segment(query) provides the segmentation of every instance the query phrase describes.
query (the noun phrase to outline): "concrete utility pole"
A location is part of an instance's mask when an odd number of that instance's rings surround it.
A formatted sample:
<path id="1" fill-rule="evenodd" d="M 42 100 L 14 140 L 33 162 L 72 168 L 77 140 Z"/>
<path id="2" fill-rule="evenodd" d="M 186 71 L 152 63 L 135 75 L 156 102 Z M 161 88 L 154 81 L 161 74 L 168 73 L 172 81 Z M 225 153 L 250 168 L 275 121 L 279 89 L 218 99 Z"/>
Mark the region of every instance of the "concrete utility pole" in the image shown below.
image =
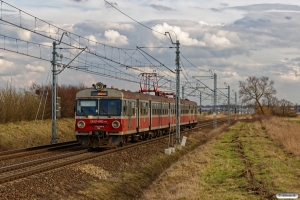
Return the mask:
<path id="1" fill-rule="evenodd" d="M 202 120 L 202 93 L 200 91 L 200 120 Z"/>
<path id="2" fill-rule="evenodd" d="M 184 86 L 182 86 L 182 99 L 184 99 Z"/>
<path id="3" fill-rule="evenodd" d="M 228 84 L 228 109 L 227 107 L 228 111 L 228 124 L 230 124 L 230 113 L 231 115 L 230 108 L 230 87 Z"/>
<path id="4" fill-rule="evenodd" d="M 56 55 L 58 58 L 58 55 L 56 51 L 56 46 L 60 44 L 65 33 L 67 36 L 67 32 L 64 32 L 61 37 L 59 43 L 57 44 L 55 40 L 53 43 L 53 50 L 52 55 L 53 53 L 51 64 L 52 62 L 52 131 L 51 144 L 53 144 L 57 143 L 57 133 L 56 135 L 57 126 L 56 122 L 57 116 L 57 78 L 58 72 L 56 66 Z M 68 64 L 69 65 L 74 59 Z M 64 69 L 66 66 L 63 68 Z"/>
<path id="5" fill-rule="evenodd" d="M 176 45 L 176 57 L 175 61 L 176 67 L 176 100 L 175 104 L 176 108 L 176 132 L 175 145 L 178 147 L 176 148 L 180 148 L 180 109 L 181 111 L 180 106 L 180 57 L 179 44 L 180 46 L 179 39 L 178 41 L 176 37 L 176 43 L 173 43 L 172 39 L 169 32 L 165 32 L 165 36 L 168 33 L 172 43 Z"/>
<path id="6" fill-rule="evenodd" d="M 217 76 L 215 72 L 214 74 L 214 91 L 213 89 L 214 98 L 213 113 L 213 128 L 215 129 L 217 128 L 216 113 L 216 108 L 217 94 L 217 90 L 216 92 L 217 88 Z"/>
<path id="7" fill-rule="evenodd" d="M 179 46 L 180 44 L 178 40 L 176 40 L 176 61 L 175 59 L 176 67 L 176 144 L 179 145 L 180 145 L 180 58 L 179 53 L 180 55 Z"/>
<path id="8" fill-rule="evenodd" d="M 237 120 L 237 95 L 235 91 L 235 120 Z"/>
<path id="9" fill-rule="evenodd" d="M 53 50 L 52 55 L 53 53 L 52 62 L 52 131 L 51 144 L 53 144 L 57 143 L 56 124 L 56 117 L 57 119 L 56 112 L 57 108 L 56 107 L 56 102 L 57 90 L 56 92 L 57 84 L 56 86 L 57 81 L 56 58 L 56 45 L 57 45 L 55 41 L 53 43 Z"/>

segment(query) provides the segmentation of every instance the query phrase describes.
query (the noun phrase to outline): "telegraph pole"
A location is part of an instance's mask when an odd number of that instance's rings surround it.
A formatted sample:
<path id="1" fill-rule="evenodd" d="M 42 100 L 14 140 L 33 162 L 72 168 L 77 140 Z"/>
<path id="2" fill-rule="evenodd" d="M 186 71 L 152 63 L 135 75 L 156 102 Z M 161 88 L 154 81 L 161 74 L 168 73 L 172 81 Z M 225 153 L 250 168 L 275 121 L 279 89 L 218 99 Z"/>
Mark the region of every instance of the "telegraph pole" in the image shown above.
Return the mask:
<path id="1" fill-rule="evenodd" d="M 230 124 L 230 113 L 231 115 L 230 108 L 230 87 L 228 84 L 228 109 L 227 107 L 228 111 L 228 124 Z"/>
<path id="2" fill-rule="evenodd" d="M 215 129 L 217 128 L 216 113 L 216 108 L 217 94 L 217 90 L 216 92 L 217 88 L 217 76 L 215 72 L 214 74 L 214 91 L 213 89 L 214 98 L 213 113 L 213 128 Z"/>

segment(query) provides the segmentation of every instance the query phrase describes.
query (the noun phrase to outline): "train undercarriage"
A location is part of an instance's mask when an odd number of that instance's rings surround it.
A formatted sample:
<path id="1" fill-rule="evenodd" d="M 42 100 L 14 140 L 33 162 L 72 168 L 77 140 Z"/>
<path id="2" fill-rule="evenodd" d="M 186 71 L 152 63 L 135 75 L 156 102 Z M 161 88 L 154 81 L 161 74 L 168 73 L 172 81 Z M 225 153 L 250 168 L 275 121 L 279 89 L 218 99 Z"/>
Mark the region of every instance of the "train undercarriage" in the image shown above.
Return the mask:
<path id="1" fill-rule="evenodd" d="M 170 128 L 158 129 L 149 131 L 123 135 L 116 135 L 116 133 L 111 134 L 104 131 L 94 131 L 91 133 L 84 135 L 77 135 L 76 138 L 81 144 L 83 146 L 94 148 L 114 148 L 120 146 L 122 146 L 127 143 L 131 143 L 143 140 L 147 140 L 169 134 L 175 133 L 175 126 Z M 187 128 L 190 129 L 196 126 L 196 123 L 192 123 L 194 124 L 189 124 L 180 126 L 182 130 Z"/>

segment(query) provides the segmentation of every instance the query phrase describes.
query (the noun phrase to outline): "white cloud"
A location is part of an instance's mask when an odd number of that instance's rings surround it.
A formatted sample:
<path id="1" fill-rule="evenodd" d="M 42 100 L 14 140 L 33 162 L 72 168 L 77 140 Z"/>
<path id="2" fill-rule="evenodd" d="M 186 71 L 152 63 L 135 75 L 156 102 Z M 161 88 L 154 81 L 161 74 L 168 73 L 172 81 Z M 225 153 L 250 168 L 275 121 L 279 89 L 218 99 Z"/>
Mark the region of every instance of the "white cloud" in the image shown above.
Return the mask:
<path id="1" fill-rule="evenodd" d="M 117 45 L 123 45 L 128 44 L 128 41 L 126 36 L 122 35 L 120 35 L 120 33 L 116 31 L 112 30 L 107 30 L 109 31 L 105 31 L 104 35 L 107 41 L 107 43 Z"/>
<path id="2" fill-rule="evenodd" d="M 130 24 L 126 24 L 114 23 L 105 23 L 101 22 L 101 25 L 105 27 L 107 29 L 112 29 L 127 30 L 133 30 L 134 28 L 134 26 Z"/>
<path id="3" fill-rule="evenodd" d="M 232 46 L 231 42 L 225 37 L 223 36 L 219 36 L 215 34 L 205 33 L 204 32 L 203 41 L 204 41 L 206 45 L 213 47 L 228 47 Z"/>
<path id="4" fill-rule="evenodd" d="M 200 26 L 211 26 L 209 27 L 218 26 L 223 26 L 226 24 L 210 24 L 203 21 L 200 21 L 198 22 Z"/>
<path id="5" fill-rule="evenodd" d="M 239 37 L 235 32 L 223 31 L 224 30 L 217 31 L 211 28 L 206 30 L 203 34 L 204 35 L 198 34 L 201 38 L 199 39 L 191 38 L 189 33 L 182 30 L 181 29 L 180 27 L 176 26 L 171 26 L 166 23 L 161 24 L 163 25 L 159 24 L 153 27 L 152 28 L 157 31 L 163 33 L 168 32 L 169 31 L 174 41 L 176 37 L 173 32 L 175 32 L 180 43 L 180 44 L 188 46 L 209 47 L 221 49 L 224 48 L 229 48 L 241 43 L 241 41 Z M 157 38 L 161 39 L 165 39 L 167 38 L 163 35 L 153 31 L 153 33 Z M 194 32 L 194 34 L 198 32 L 199 33 L 200 32 L 199 27 L 196 26 L 189 29 Z M 209 25 L 208 24 L 204 22 L 201 23 Z M 211 27 L 213 26 L 208 26 Z"/>
<path id="6" fill-rule="evenodd" d="M 161 33 L 170 32 L 173 38 L 174 34 L 173 31 L 175 32 L 180 43 L 187 46 L 205 46 L 207 45 L 203 42 L 189 37 L 189 33 L 182 31 L 180 27 L 176 26 L 171 26 L 166 23 L 161 24 L 163 25 L 159 24 L 151 28 Z M 165 36 L 153 31 L 153 33 L 157 38 L 162 39 L 166 39 L 166 37 Z M 175 40 L 174 37 L 173 40 Z M 175 37 L 176 39 L 176 36 Z"/>
<path id="7" fill-rule="evenodd" d="M 41 42 L 40 44 L 47 46 L 52 46 L 54 45 L 50 42 Z"/>
<path id="8" fill-rule="evenodd" d="M 94 35 L 89 35 L 91 36 L 84 37 L 94 42 L 98 42 L 98 41 Z M 90 43 L 93 44 L 95 43 Z"/>
<path id="9" fill-rule="evenodd" d="M 23 88 L 27 85 L 28 86 L 32 84 L 32 83 L 36 83 L 40 75 L 36 75 L 38 74 L 34 72 L 28 72 L 30 73 L 25 73 L 19 74 L 12 76 L 2 76 L 1 79 L 4 82 L 12 81 L 13 85 Z"/>
<path id="10" fill-rule="evenodd" d="M 45 70 L 45 68 L 41 66 L 33 66 L 28 64 L 24 67 L 29 71 L 36 72 L 44 72 Z"/>
<path id="11" fill-rule="evenodd" d="M 31 38 L 31 33 L 29 31 L 21 30 L 19 31 L 18 32 L 18 36 L 23 40 L 30 40 Z"/>
<path id="12" fill-rule="evenodd" d="M 18 71 L 17 67 L 15 66 L 13 62 L 8 61 L 0 59 L 0 76 L 11 75 L 17 73 Z"/>

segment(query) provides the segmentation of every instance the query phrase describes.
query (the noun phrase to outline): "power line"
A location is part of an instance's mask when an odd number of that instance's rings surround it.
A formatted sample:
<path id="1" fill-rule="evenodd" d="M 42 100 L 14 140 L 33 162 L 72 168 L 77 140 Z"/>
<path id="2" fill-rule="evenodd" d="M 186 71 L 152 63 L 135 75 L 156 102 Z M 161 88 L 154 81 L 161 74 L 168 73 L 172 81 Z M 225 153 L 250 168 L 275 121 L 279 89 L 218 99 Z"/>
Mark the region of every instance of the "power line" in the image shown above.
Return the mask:
<path id="1" fill-rule="evenodd" d="M 61 28 L 43 20 L 28 13 L 6 2 L 2 0 L 1 0 L 1 4 L 3 3 L 15 9 L 19 13 L 20 21 L 19 19 L 20 25 L 20 26 L 17 25 L 7 21 L 3 19 L 2 12 L 2 6 L 1 9 L 1 16 L 0 20 L 12 25 L 15 26 L 19 27 L 34 33 L 38 34 L 40 34 L 35 32 L 38 31 L 39 33 L 39 30 L 36 30 L 36 24 L 37 20 L 42 22 L 48 25 L 49 26 L 49 30 L 51 29 L 50 27 L 56 28 L 58 32 L 56 33 L 52 33 L 57 35 L 59 35 L 58 36 L 62 34 L 59 34 L 60 30 L 63 32 L 66 32 L 75 36 L 86 40 L 91 41 L 95 43 L 107 46 L 113 48 L 118 48 L 120 47 L 116 47 L 102 43 L 95 41 L 89 39 L 73 33 L 64 29 Z M 23 13 L 31 17 L 35 20 L 35 29 L 33 30 L 26 28 L 22 26 L 22 17 L 21 13 Z M 126 48 L 122 48 L 122 49 L 127 50 L 136 50 L 134 49 Z M 49 38 L 49 35 L 48 38 L 53 40 L 54 39 L 58 41 L 57 39 L 51 37 L 51 34 Z M 48 37 L 44 35 L 43 35 L 41 36 Z M 47 32 L 50 33 L 50 32 L 51 31 Z"/>
<path id="2" fill-rule="evenodd" d="M 131 82 L 139 83 L 139 81 L 138 77 L 135 77 L 130 74 L 124 72 L 120 70 L 101 59 L 105 64 L 113 68 L 118 71 L 112 71 L 108 69 L 104 68 L 101 69 L 103 69 L 103 73 L 99 72 L 99 70 L 93 72 L 93 68 L 100 69 L 102 68 L 95 66 L 94 67 L 95 64 L 86 60 L 78 58 L 79 59 L 74 61 L 78 63 L 91 65 L 91 69 L 81 69 L 80 67 L 72 66 L 67 67 L 74 70 L 76 70 L 81 71 L 87 73 L 113 78 L 121 80 L 125 80 Z M 19 54 L 38 59 L 49 62 L 52 60 L 49 57 L 49 55 L 45 57 L 41 54 L 38 56 L 33 53 L 33 55 L 27 48 L 26 53 L 21 52 L 21 50 L 16 47 L 14 50 L 14 48 L 8 49 L 9 48 L 5 46 L 4 42 L 4 47 L 0 47 L 0 49 L 11 52 Z M 33 44 L 39 46 L 40 48 L 42 47 L 46 47 L 50 49 L 48 50 L 51 50 L 50 46 L 44 45 L 40 45 L 40 44 L 28 41 L 22 40 L 23 41 L 21 42 L 26 42 L 26 44 Z M 11 37 L 6 37 L 16 41 L 21 41 L 19 39 Z M 65 50 L 69 53 L 70 53 L 70 57 L 75 55 L 70 52 L 71 51 Z M 63 58 L 65 59 L 72 60 L 71 58 L 65 57 Z M 40 50 L 37 52 L 39 53 L 42 51 Z M 7 36 L 3 35 L 1 36 L 5 37 Z M 116 75 L 111 75 L 110 73 L 114 74 Z M 17 45 L 15 46 L 19 46 L 21 45 Z M 109 72 L 109 74 L 106 73 Z M 124 74 L 124 76 L 121 75 Z M 79 61 L 82 60 L 84 61 Z M 28 49 L 28 45 L 27 46 Z"/>
<path id="3" fill-rule="evenodd" d="M 209 71 L 200 69 L 193 64 L 181 53 L 180 53 L 183 58 L 190 64 L 197 69 L 201 71 L 207 72 Z"/>
<path id="4" fill-rule="evenodd" d="M 104 1 L 112 7 L 114 8 L 121 13 L 134 21 L 144 27 L 150 30 L 160 34 L 165 35 L 165 34 L 155 30 L 145 25 L 131 17 L 120 10 L 110 3 L 108 1 L 104 0 Z"/>
<path id="5" fill-rule="evenodd" d="M 175 72 L 169 68 L 159 61 L 149 54 L 144 51 L 138 47 L 137 47 L 139 51 L 141 51 L 146 54 L 161 65 L 162 66 L 166 68 L 171 72 L 175 74 Z"/>
<path id="6" fill-rule="evenodd" d="M 156 68 L 166 75 L 172 78 L 174 77 L 172 77 L 163 71 L 161 70 L 156 66 L 143 54 L 139 51 L 142 56 L 147 60 Z"/>

